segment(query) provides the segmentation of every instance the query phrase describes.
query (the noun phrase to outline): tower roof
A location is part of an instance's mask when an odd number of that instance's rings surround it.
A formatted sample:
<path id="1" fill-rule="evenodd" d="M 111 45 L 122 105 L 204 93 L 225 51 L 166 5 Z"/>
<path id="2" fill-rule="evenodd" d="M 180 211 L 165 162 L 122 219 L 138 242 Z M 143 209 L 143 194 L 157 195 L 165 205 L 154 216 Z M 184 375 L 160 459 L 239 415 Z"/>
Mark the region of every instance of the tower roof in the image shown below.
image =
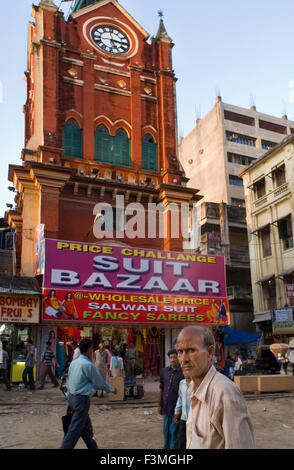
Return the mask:
<path id="1" fill-rule="evenodd" d="M 75 12 L 93 4 L 97 3 L 101 0 L 75 0 L 75 1 L 72 12 Z"/>
<path id="2" fill-rule="evenodd" d="M 172 42 L 172 40 L 169 36 L 166 30 L 163 20 L 163 12 L 160 10 L 158 13 L 160 18 L 160 22 L 158 30 L 156 37 L 156 39 L 163 39 L 169 42 Z"/>

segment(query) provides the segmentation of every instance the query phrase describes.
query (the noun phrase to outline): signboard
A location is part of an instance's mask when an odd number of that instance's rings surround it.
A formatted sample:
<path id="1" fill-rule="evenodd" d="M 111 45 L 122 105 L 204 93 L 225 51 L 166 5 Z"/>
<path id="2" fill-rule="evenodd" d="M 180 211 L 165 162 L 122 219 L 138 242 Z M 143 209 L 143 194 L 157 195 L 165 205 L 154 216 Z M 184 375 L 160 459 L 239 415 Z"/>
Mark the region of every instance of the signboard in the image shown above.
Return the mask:
<path id="1" fill-rule="evenodd" d="M 225 325 L 229 323 L 229 308 L 226 292 L 224 258 L 219 256 L 211 256 L 181 252 L 171 252 L 129 247 L 111 246 L 45 239 L 45 270 L 43 292 L 43 319 L 55 319 L 84 321 L 130 323 L 205 323 Z"/>
<path id="2" fill-rule="evenodd" d="M 275 310 L 275 321 L 278 322 L 289 322 L 293 321 L 293 313 L 291 308 L 289 309 L 283 309 Z"/>
<path id="3" fill-rule="evenodd" d="M 294 332 L 294 322 L 292 321 L 290 322 L 273 322 L 273 333 L 276 334 L 293 334 Z"/>
<path id="4" fill-rule="evenodd" d="M 286 296 L 289 297 L 293 297 L 294 299 L 294 284 L 288 284 L 286 285 L 285 286 Z"/>
<path id="5" fill-rule="evenodd" d="M 208 241 L 217 242 L 221 242 L 221 234 L 216 232 L 208 232 L 207 235 L 207 239 Z"/>
<path id="6" fill-rule="evenodd" d="M 28 295 L 14 294 L 0 294 L 0 323 L 39 323 L 39 296 Z"/>

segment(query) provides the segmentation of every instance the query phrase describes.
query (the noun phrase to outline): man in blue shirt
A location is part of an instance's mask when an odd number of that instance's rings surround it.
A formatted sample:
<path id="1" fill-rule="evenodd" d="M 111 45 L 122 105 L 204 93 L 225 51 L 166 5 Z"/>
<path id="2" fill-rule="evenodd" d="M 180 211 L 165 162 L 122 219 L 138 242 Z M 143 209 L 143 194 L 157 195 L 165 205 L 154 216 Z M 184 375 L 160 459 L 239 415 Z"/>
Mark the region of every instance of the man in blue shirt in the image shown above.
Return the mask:
<path id="1" fill-rule="evenodd" d="M 62 442 L 61 449 L 73 449 L 81 436 L 88 449 L 99 449 L 94 438 L 92 425 L 89 417 L 90 399 L 92 389 L 97 387 L 106 391 L 116 394 L 117 390 L 106 383 L 92 362 L 92 341 L 89 339 L 83 339 L 79 345 L 81 356 L 71 363 L 67 380 L 68 398 L 69 405 L 73 413 L 69 429 Z"/>
<path id="2" fill-rule="evenodd" d="M 29 377 L 29 382 L 30 390 L 35 390 L 34 380 L 34 376 L 33 371 L 35 363 L 35 347 L 33 346 L 33 342 L 32 340 L 28 340 L 27 347 L 27 354 L 26 358 L 25 367 L 22 377 L 23 381 L 26 389 L 28 387 L 27 376 Z"/>
<path id="3" fill-rule="evenodd" d="M 181 367 L 179 365 L 176 350 L 170 350 L 168 353 L 170 364 L 170 366 L 163 369 L 160 374 L 160 393 L 158 407 L 159 414 L 163 415 L 164 449 L 177 449 L 179 424 L 174 422 L 174 416 L 175 408 L 178 396 L 179 382 L 184 378 Z"/>
<path id="4" fill-rule="evenodd" d="M 191 380 L 189 377 L 180 381 L 179 388 L 179 393 L 178 398 L 175 409 L 175 414 L 174 419 L 176 423 L 179 423 L 179 428 L 178 449 L 186 449 L 186 420 L 187 422 L 190 406 L 190 396 L 188 391 Z"/>

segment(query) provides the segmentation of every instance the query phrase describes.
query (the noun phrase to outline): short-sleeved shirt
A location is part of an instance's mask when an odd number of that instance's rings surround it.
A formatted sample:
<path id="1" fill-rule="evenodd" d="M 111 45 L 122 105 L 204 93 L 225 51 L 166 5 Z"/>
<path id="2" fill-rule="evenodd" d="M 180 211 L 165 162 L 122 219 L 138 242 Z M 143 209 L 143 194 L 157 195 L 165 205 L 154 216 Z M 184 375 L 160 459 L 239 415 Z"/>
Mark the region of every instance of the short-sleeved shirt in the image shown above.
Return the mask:
<path id="1" fill-rule="evenodd" d="M 183 375 L 182 370 L 179 365 L 177 369 L 172 369 L 170 366 L 163 369 L 160 374 L 160 389 L 163 390 L 163 410 L 162 408 L 163 415 L 174 416 L 174 412 L 176 405 L 178 397 L 179 385 L 180 381 L 184 378 Z"/>
<path id="2" fill-rule="evenodd" d="M 55 357 L 54 353 L 50 350 L 49 351 L 45 351 L 44 354 L 44 361 L 46 365 L 47 366 L 51 366 L 54 358 L 55 358 Z"/>

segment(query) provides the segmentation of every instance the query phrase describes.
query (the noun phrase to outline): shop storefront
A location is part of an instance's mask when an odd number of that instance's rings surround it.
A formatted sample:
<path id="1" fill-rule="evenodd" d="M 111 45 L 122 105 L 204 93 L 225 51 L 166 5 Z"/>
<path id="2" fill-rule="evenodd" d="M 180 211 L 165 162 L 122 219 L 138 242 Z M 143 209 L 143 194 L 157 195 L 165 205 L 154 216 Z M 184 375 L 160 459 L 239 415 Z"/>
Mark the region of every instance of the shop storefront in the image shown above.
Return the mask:
<path id="1" fill-rule="evenodd" d="M 11 277 L 7 276 L 7 280 L 1 275 L 0 310 L 0 339 L 4 345 L 9 355 L 9 373 L 11 382 L 21 382 L 27 353 L 27 348 L 28 340 L 31 339 L 36 345 L 38 334 L 38 328 L 40 313 L 40 294 L 37 283 L 34 279 Z M 36 378 L 37 369 L 35 366 L 34 373 Z"/>
<path id="2" fill-rule="evenodd" d="M 102 341 L 111 354 L 115 349 L 123 359 L 127 350 L 133 342 L 138 352 L 136 375 L 142 377 L 157 377 L 161 368 L 164 367 L 164 361 L 165 339 L 169 334 L 170 330 L 167 328 L 152 326 L 140 325 L 124 325 L 110 324 L 106 325 L 88 324 L 84 325 L 78 322 L 70 323 L 56 322 L 50 322 L 42 325 L 40 329 L 40 346 L 39 363 L 47 341 L 51 341 L 51 349 L 55 352 L 57 360 L 60 366 L 55 368 L 56 376 L 60 378 L 64 372 L 64 366 L 67 360 L 71 360 L 73 354 L 72 341 L 79 343 L 83 338 L 90 338 L 93 342 L 93 349 L 96 350 Z M 175 331 L 180 332 L 177 328 Z"/>
<path id="3" fill-rule="evenodd" d="M 189 324 L 210 325 L 215 332 L 218 341 L 217 326 L 229 324 L 229 308 L 226 294 L 224 258 L 186 253 L 166 252 L 154 250 L 69 242 L 45 239 L 45 252 L 42 317 L 40 345 L 41 353 L 50 334 L 54 330 L 55 337 L 53 342 L 59 364 L 63 364 L 71 354 L 71 341 L 79 341 L 86 336 L 93 340 L 94 350 L 102 341 L 110 352 L 115 348 L 123 358 L 127 349 L 133 342 L 138 351 L 137 373 L 143 377 L 158 376 L 161 368 L 168 363 L 166 355 L 169 349 L 175 346 L 175 341 L 180 329 Z M 217 355 L 222 358 L 222 350 L 219 346 Z M 58 376 L 63 372 L 56 370 Z"/>

